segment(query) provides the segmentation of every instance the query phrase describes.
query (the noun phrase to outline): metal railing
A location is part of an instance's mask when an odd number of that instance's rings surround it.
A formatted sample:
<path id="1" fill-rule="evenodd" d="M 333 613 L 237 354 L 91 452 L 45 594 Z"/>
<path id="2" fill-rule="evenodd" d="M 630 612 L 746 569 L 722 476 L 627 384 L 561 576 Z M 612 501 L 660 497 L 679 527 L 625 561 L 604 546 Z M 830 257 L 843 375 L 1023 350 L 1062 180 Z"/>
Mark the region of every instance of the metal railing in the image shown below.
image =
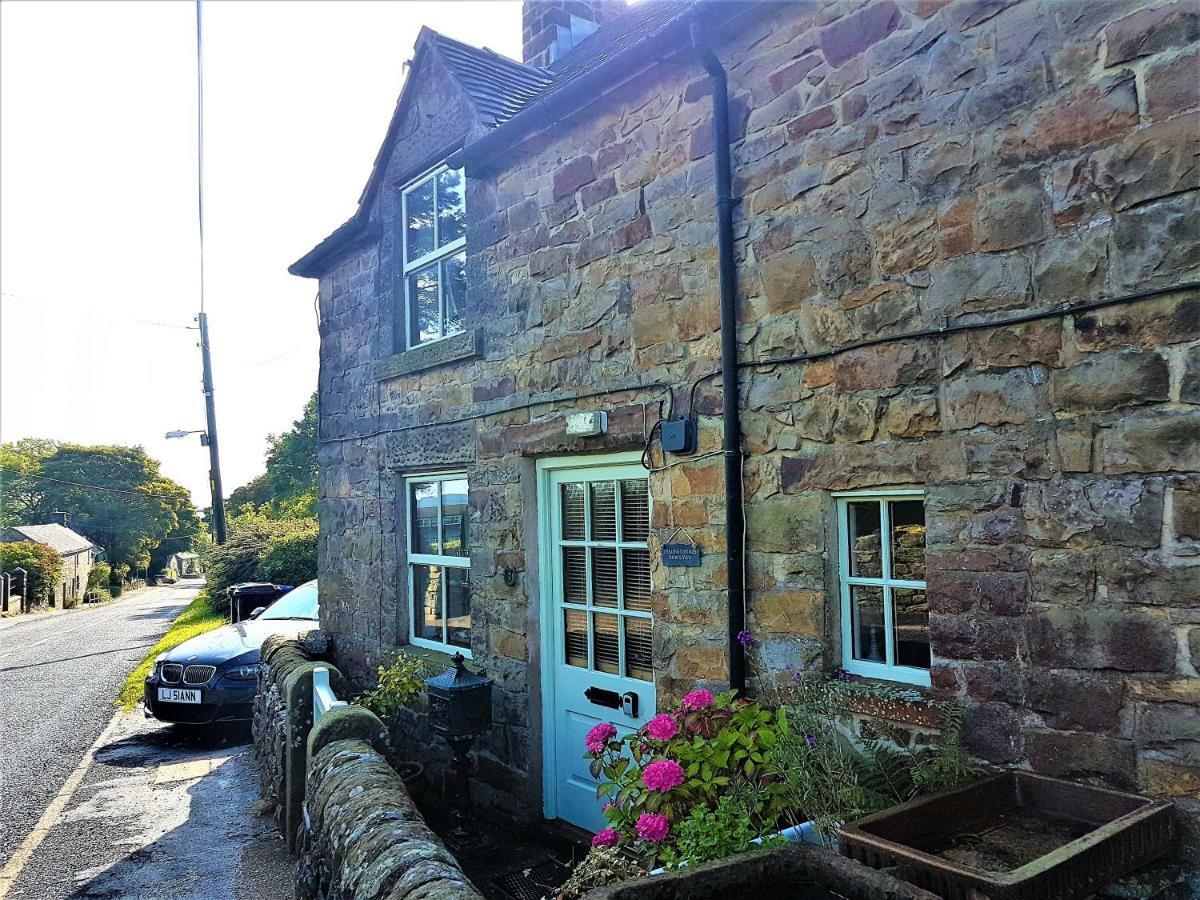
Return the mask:
<path id="1" fill-rule="evenodd" d="M 338 699 L 330 686 L 328 668 L 318 667 L 313 670 L 313 726 L 315 727 L 323 715 L 338 707 L 347 706 L 346 702 Z"/>

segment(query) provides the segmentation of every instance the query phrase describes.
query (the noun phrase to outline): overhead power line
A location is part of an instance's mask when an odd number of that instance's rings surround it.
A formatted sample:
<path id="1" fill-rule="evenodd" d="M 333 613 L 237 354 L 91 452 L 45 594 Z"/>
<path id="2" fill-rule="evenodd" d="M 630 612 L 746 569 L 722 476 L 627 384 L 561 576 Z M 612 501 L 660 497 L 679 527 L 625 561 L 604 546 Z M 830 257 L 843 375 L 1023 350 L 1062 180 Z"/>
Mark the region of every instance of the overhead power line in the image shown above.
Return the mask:
<path id="1" fill-rule="evenodd" d="M 146 499 L 160 499 L 172 501 L 190 500 L 190 498 L 178 496 L 115 488 L 101 485 L 71 481 L 33 473 L 24 472 L 18 469 L 0 466 L 0 471 L 26 478 L 30 478 L 94 490 Z"/>

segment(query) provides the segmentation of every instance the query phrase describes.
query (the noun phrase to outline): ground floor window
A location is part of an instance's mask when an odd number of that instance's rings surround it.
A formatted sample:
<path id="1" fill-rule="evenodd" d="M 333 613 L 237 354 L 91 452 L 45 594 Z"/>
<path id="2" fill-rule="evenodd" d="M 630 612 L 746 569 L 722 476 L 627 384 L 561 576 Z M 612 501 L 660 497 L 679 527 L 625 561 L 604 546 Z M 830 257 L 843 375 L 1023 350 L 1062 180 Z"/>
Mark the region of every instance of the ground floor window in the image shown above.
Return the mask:
<path id="1" fill-rule="evenodd" d="M 405 480 L 407 512 L 407 573 L 410 621 L 410 639 L 413 644 L 470 656 L 471 630 L 468 483 L 464 473 L 411 476 Z"/>
<path id="2" fill-rule="evenodd" d="M 892 491 L 888 492 L 843 494 L 838 496 L 839 581 L 842 615 L 841 629 L 843 668 L 854 674 L 929 686 L 930 646 L 926 589 L 924 492 L 918 491 Z"/>

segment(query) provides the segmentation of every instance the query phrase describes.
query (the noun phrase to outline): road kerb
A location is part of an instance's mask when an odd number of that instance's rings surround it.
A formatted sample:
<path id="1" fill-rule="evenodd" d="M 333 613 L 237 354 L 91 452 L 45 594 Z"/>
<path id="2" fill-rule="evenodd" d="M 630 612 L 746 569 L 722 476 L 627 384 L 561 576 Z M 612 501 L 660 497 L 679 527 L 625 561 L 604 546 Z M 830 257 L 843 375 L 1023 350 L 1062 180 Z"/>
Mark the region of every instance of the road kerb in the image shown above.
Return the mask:
<path id="1" fill-rule="evenodd" d="M 44 812 L 33 829 L 0 872 L 0 900 L 5 899 L 31 857 L 55 825 L 77 790 L 91 765 L 97 752 L 111 735 L 124 712 L 118 711 L 83 757 Z"/>

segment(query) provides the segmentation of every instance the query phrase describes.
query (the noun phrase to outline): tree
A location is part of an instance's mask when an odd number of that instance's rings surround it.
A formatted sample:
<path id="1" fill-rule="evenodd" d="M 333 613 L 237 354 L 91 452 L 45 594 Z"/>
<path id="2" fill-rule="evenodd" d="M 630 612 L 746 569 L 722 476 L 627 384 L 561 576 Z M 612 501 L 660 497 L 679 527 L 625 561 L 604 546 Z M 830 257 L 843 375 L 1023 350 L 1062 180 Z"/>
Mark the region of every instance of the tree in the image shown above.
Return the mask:
<path id="1" fill-rule="evenodd" d="M 36 441 L 24 441 L 0 447 L 0 471 L 6 476 L 0 484 L 0 505 L 12 524 L 38 524 L 52 521 L 52 512 L 65 511 L 72 528 L 104 548 L 115 572 L 149 568 L 152 551 L 162 548 L 164 557 L 177 550 L 189 548 L 202 526 L 186 489 L 161 474 L 159 464 L 139 447 L 62 445 Z"/>
<path id="2" fill-rule="evenodd" d="M 26 571 L 27 582 L 23 587 L 29 602 L 36 604 L 46 601 L 61 579 L 62 560 L 58 553 L 42 544 L 31 541 L 14 541 L 12 542 L 0 542 L 0 572 L 12 574 L 16 568 L 20 568 Z M 17 572 L 15 585 L 20 587 L 20 574 Z"/>
<path id="3" fill-rule="evenodd" d="M 228 505 L 233 515 L 253 509 L 273 518 L 313 517 L 315 510 L 317 483 L 317 438 L 318 415 L 317 396 L 315 392 L 305 405 L 301 418 L 295 421 L 289 431 L 279 435 L 269 435 L 265 472 L 230 494 Z"/>

